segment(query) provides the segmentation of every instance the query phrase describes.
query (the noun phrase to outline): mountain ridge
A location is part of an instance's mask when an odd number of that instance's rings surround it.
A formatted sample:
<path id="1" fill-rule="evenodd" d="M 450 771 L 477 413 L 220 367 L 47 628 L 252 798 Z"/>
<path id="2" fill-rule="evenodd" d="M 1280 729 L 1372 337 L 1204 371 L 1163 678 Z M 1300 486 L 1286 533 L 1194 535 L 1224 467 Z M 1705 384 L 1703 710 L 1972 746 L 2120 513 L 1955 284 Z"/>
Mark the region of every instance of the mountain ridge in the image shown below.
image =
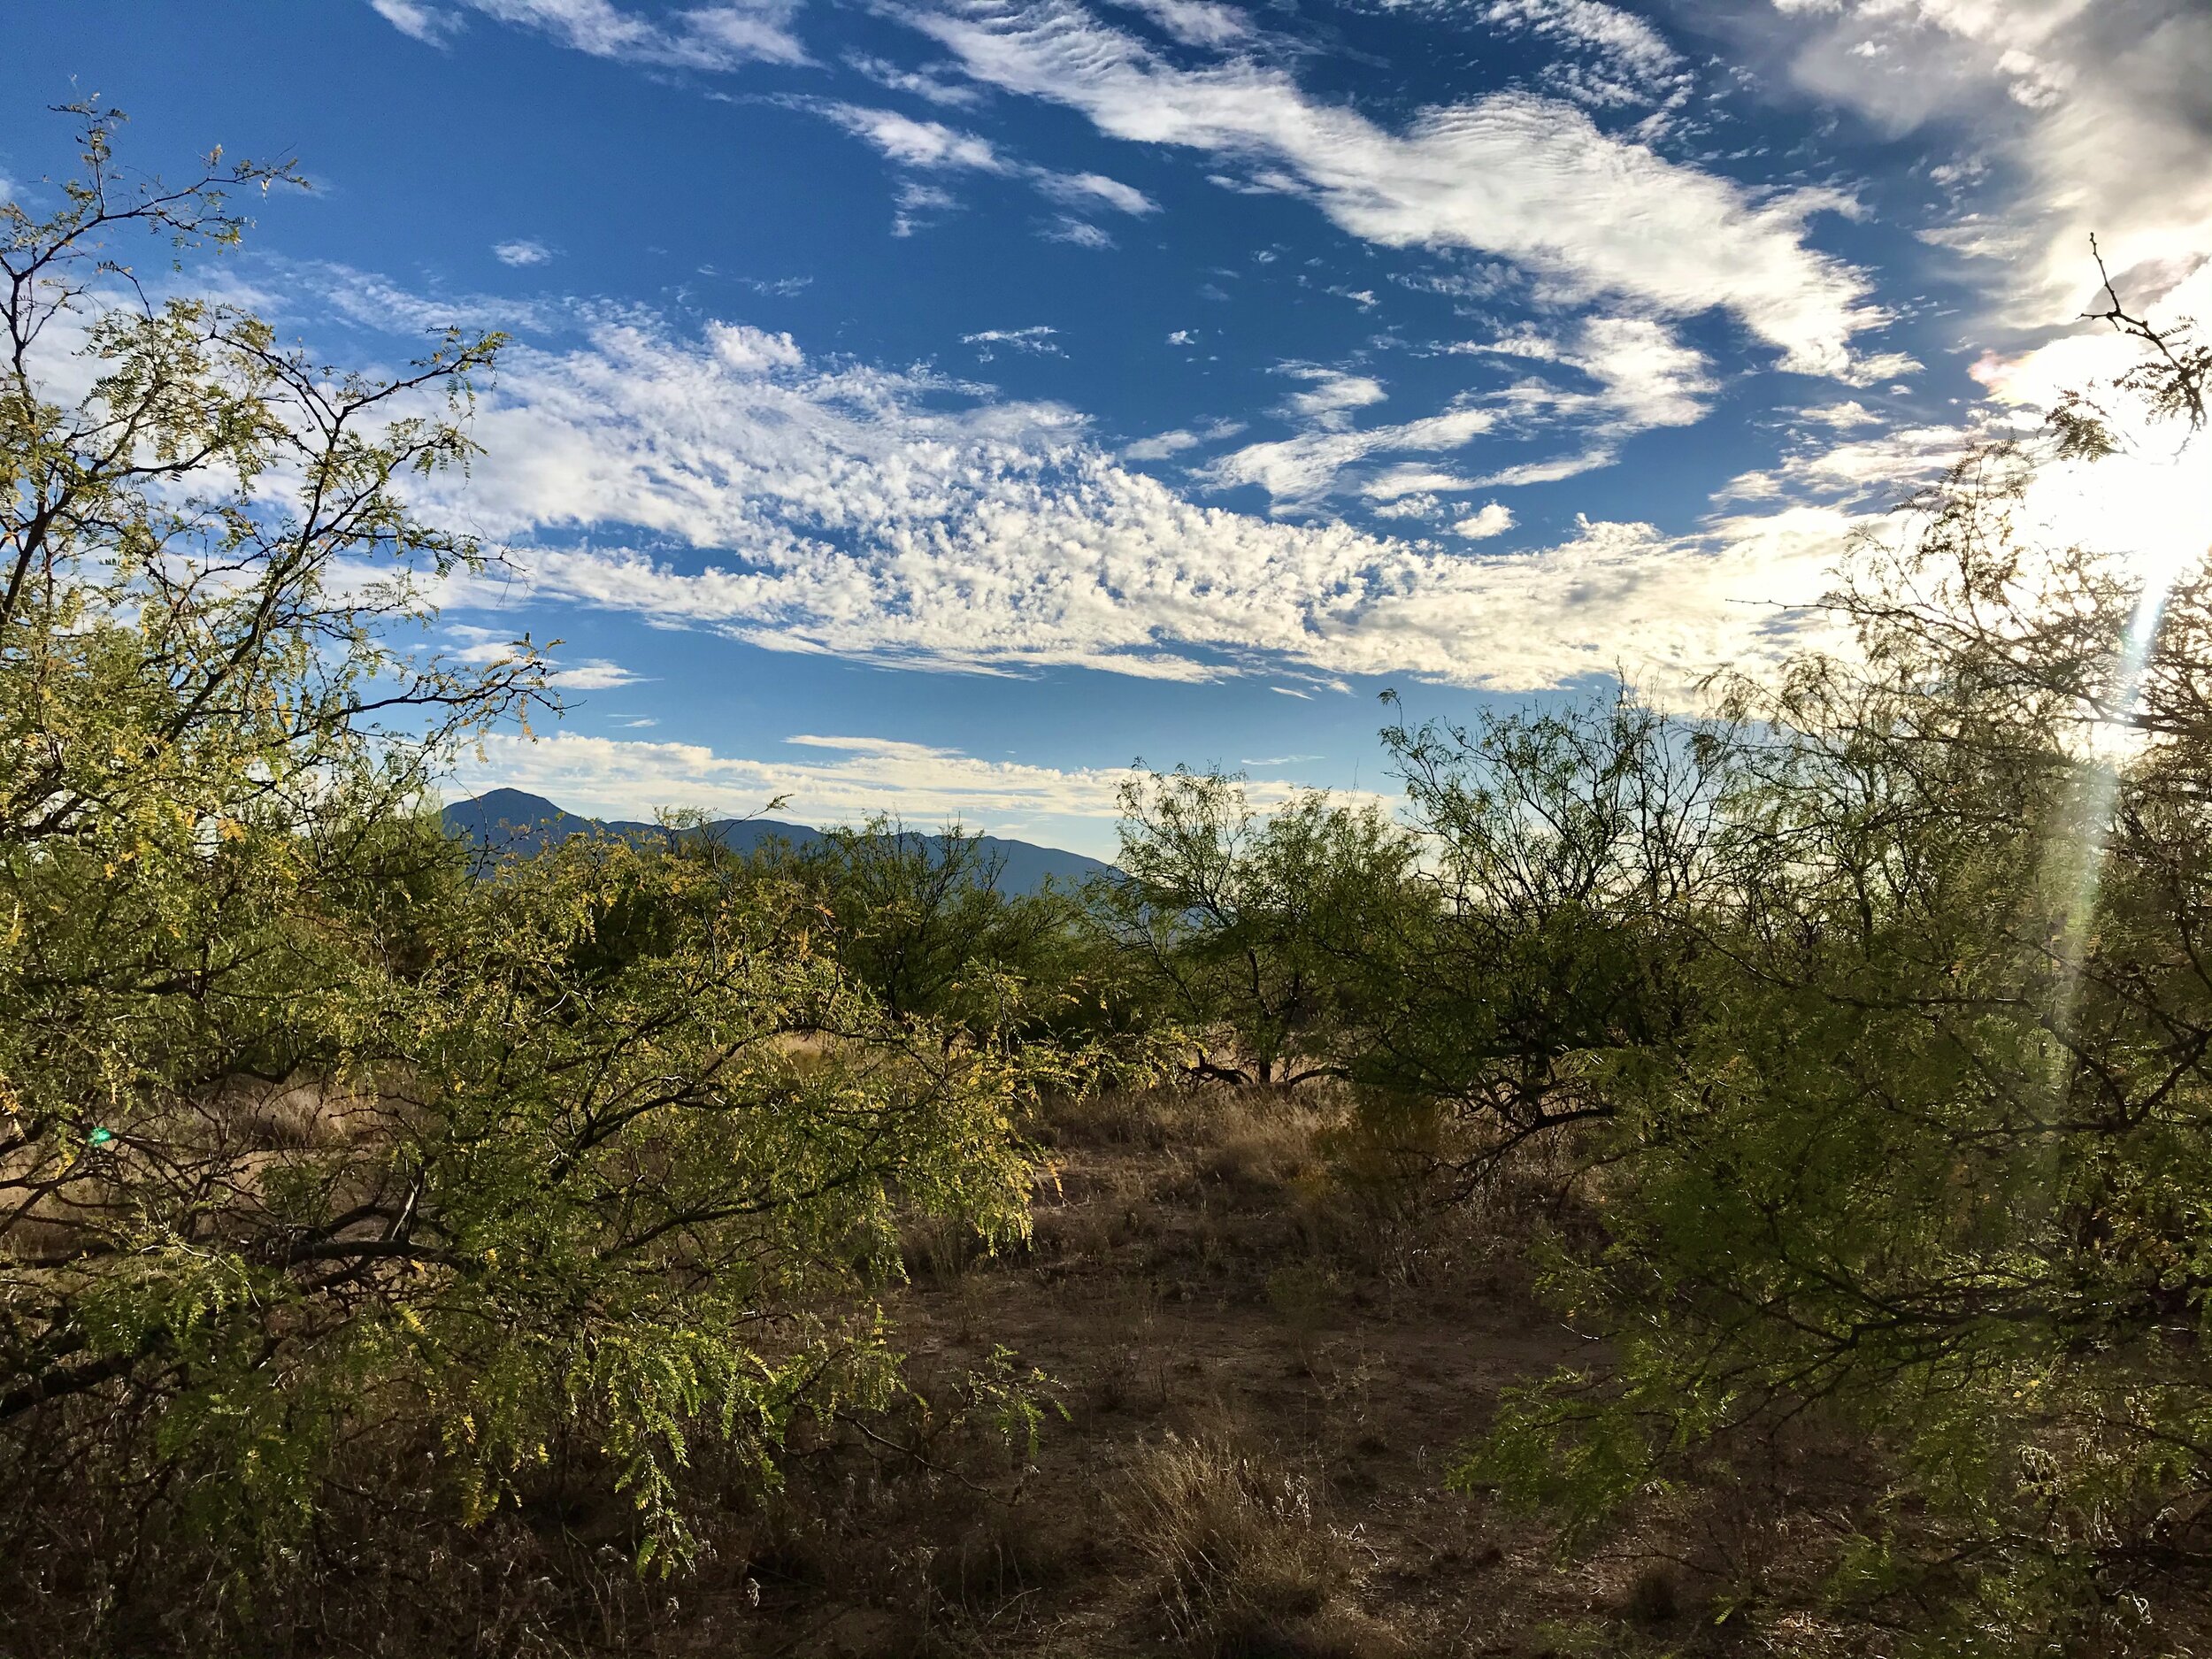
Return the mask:
<path id="1" fill-rule="evenodd" d="M 571 813 L 549 799 L 512 787 L 499 787 L 444 807 L 440 816 L 447 830 L 488 849 L 529 853 L 579 833 L 611 833 L 627 838 L 660 837 L 668 833 L 662 825 L 636 820 L 603 819 Z M 1094 875 L 1113 875 L 1113 866 L 1102 861 L 1063 849 L 1010 838 L 987 835 L 979 837 L 981 851 L 998 864 L 997 887 L 1010 894 L 1035 893 L 1050 879 L 1069 887 Z M 825 839 L 824 832 L 811 826 L 767 818 L 732 818 L 708 823 L 703 831 L 734 850 L 749 853 L 780 840 L 800 852 L 817 846 Z M 941 834 L 923 834 L 923 840 L 933 847 L 942 843 Z"/>

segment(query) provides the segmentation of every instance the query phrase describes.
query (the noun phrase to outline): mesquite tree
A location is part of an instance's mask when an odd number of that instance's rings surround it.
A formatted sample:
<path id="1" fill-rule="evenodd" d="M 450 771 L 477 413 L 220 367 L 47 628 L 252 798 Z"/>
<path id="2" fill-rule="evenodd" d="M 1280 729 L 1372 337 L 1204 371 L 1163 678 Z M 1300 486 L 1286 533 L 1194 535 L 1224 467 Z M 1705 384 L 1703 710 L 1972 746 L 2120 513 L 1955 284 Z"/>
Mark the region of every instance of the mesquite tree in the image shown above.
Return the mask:
<path id="1" fill-rule="evenodd" d="M 790 1417 L 882 1402 L 893 1386 L 890 1356 L 854 1287 L 895 1263 L 895 1205 L 965 1217 L 994 1238 L 1019 1231 L 1025 1177 L 1010 1120 L 1036 1054 L 889 1013 L 816 947 L 802 895 L 694 856 L 589 841 L 477 875 L 426 813 L 426 794 L 458 741 L 545 703 L 544 677 L 527 641 L 488 668 L 442 661 L 420 649 L 434 583 L 488 555 L 410 508 L 409 478 L 465 463 L 471 381 L 491 371 L 500 341 L 446 334 L 414 366 L 383 376 L 334 372 L 283 346 L 254 315 L 140 276 L 122 258 L 131 232 L 204 250 L 239 240 L 235 195 L 290 182 L 288 167 L 219 164 L 175 188 L 118 170 L 112 114 L 83 108 L 83 167 L 49 213 L 0 208 L 6 362 L 0 374 L 0 1449 L 9 1480 L 0 1550 L 21 1592 L 40 1586 L 58 1546 L 30 1517 L 63 1481 L 93 1504 L 239 1540 L 296 1538 L 322 1506 L 333 1458 L 429 1457 L 470 1514 L 497 1505 L 555 1442 L 583 1440 L 640 1509 L 645 1555 L 686 1542 L 679 1473 L 701 1433 L 769 1460 Z"/>
<path id="2" fill-rule="evenodd" d="M 1555 1252 L 1550 1279 L 1564 1310 L 1612 1343 L 1606 1362 L 1518 1392 L 1461 1475 L 1594 1524 L 1702 1456 L 1819 1423 L 1846 1433 L 1868 1484 L 1823 1509 L 1831 1574 L 1816 1614 L 1882 1627 L 1890 1651 L 2004 1653 L 2187 1651 L 2212 1620 L 2203 1587 L 2212 1553 L 2212 1379 L 2202 1357 L 2212 1301 L 2212 589 L 2200 547 L 2139 565 L 2029 541 L 2017 529 L 2038 467 L 2116 447 L 2093 403 L 2064 407 L 2053 442 L 1978 450 L 1922 503 L 1917 533 L 1900 548 L 1870 543 L 1846 571 L 1833 604 L 1859 631 L 1855 652 L 1801 657 L 1778 686 L 1736 687 L 1726 720 L 1685 726 L 1667 753 L 1703 743 L 1713 780 L 1680 885 L 1630 884 L 1609 907 L 1624 934 L 1667 938 L 1682 1018 L 1618 1048 L 1572 1056 L 1602 1243 Z M 2160 349 L 2130 382 L 2168 416 L 2200 411 L 2206 353 L 2140 324 Z M 2160 567 L 2180 572 L 2163 596 L 2143 589 Z"/>

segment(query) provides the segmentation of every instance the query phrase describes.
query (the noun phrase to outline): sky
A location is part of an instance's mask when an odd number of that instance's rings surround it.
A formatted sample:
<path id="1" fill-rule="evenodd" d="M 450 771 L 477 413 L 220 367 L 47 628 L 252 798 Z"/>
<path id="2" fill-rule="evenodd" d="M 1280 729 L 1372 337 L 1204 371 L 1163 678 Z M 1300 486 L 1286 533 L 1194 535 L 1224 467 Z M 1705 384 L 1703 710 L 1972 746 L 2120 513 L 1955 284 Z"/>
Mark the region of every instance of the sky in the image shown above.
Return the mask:
<path id="1" fill-rule="evenodd" d="M 1617 673 L 1678 708 L 1718 669 L 1760 673 L 1827 633 L 1816 603 L 1853 534 L 1900 533 L 1893 510 L 1974 441 L 2032 425 L 2058 390 L 2117 372 L 2128 349 L 2080 313 L 2101 300 L 2091 234 L 2131 311 L 2212 319 L 2212 6 L 2204 0 L 772 0 L 655 6 L 645 0 L 77 0 L 15 18 L 0 81 L 0 183 L 35 211 L 70 162 L 69 124 L 44 106 L 93 95 L 130 114 L 124 159 L 176 174 L 199 153 L 297 157 L 313 188 L 258 205 L 248 247 L 204 273 L 326 361 L 392 367 L 449 324 L 512 337 L 475 417 L 476 465 L 418 492 L 422 511 L 480 535 L 503 566 L 445 593 L 438 643 L 486 659 L 520 633 L 552 641 L 567 710 L 464 760 L 455 794 L 509 783 L 604 815 L 687 805 L 827 822 L 883 809 L 1110 856 L 1117 787 L 1133 764 L 1239 769 L 1263 803 L 1302 786 L 1391 794 L 1381 691 L 1418 721 L 1587 694 Z M 2203 549 L 2212 477 L 2149 432 L 2093 475 L 2055 474 L 2043 504 L 2051 531 L 2139 557 Z"/>

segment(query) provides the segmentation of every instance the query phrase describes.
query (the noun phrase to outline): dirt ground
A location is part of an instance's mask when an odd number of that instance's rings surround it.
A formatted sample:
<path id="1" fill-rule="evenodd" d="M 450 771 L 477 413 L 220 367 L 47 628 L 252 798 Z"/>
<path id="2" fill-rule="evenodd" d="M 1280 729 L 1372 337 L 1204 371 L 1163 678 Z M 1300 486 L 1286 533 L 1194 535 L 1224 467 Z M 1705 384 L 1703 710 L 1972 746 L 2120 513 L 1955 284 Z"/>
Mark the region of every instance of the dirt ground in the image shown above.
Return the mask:
<path id="1" fill-rule="evenodd" d="M 1546 1530 L 1446 1486 L 1456 1448 L 1483 1425 L 1501 1388 L 1591 1353 L 1529 1294 L 1519 1247 L 1528 1227 L 1505 1198 L 1439 1209 L 1394 1180 L 1362 1181 L 1324 1111 L 1259 1090 L 1095 1102 L 1052 1123 L 1028 1252 L 981 1256 L 949 1231 L 920 1225 L 906 1240 L 910 1283 L 886 1298 L 927 1411 L 796 1456 L 784 1494 L 722 1545 L 716 1566 L 657 1610 L 647 1644 L 661 1651 L 879 1659 L 922 1655 L 1341 1656 L 1665 1653 L 1705 1648 L 1718 1638 L 1711 1593 L 1742 1570 L 1752 1528 L 1702 1505 L 1695 1545 L 1624 1542 L 1569 1565 Z M 952 1408 L 999 1347 L 1048 1379 L 1033 1452 L 1018 1432 L 1009 1448 Z"/>
<path id="2" fill-rule="evenodd" d="M 1218 1087 L 1108 1096 L 1060 1107 L 1041 1121 L 1031 1241 L 994 1256 L 956 1226 L 916 1218 L 900 1240 L 905 1275 L 879 1294 L 915 1395 L 893 1412 L 799 1425 L 770 1486 L 710 1436 L 695 1444 L 685 1489 L 700 1505 L 696 1564 L 667 1579 L 637 1576 L 638 1513 L 588 1445 L 559 1445 L 526 1490 L 475 1526 L 456 1515 L 431 1448 L 334 1483 L 342 1503 L 250 1583 L 212 1580 L 189 1538 L 169 1551 L 125 1509 L 48 1505 L 16 1582 L 28 1595 L 0 1609 L 0 1655 L 240 1651 L 271 1659 L 1426 1659 L 1472 1655 L 1854 1655 L 1877 1651 L 1807 1615 L 1824 1525 L 1852 1504 L 1833 1448 L 1732 1450 L 1732 1465 L 1654 1495 L 1626 1525 L 1569 1557 L 1547 1527 L 1447 1483 L 1455 1459 L 1510 1384 L 1604 1356 L 1532 1294 L 1528 1242 L 1546 1228 L 1590 1225 L 1559 1169 L 1517 1164 L 1513 1176 L 1446 1203 L 1425 1163 L 1358 1133 L 1325 1094 Z"/>

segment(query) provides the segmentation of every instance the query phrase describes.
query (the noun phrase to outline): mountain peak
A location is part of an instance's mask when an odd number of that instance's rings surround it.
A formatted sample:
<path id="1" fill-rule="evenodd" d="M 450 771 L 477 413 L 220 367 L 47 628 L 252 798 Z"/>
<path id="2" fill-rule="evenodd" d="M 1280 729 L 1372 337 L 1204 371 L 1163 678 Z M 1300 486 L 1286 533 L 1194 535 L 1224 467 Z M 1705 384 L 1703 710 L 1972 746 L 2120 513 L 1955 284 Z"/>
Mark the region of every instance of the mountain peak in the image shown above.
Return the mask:
<path id="1" fill-rule="evenodd" d="M 445 809 L 449 814 L 462 811 L 491 815 L 516 823 L 567 816 L 564 810 L 547 798 L 503 786 Z"/>

